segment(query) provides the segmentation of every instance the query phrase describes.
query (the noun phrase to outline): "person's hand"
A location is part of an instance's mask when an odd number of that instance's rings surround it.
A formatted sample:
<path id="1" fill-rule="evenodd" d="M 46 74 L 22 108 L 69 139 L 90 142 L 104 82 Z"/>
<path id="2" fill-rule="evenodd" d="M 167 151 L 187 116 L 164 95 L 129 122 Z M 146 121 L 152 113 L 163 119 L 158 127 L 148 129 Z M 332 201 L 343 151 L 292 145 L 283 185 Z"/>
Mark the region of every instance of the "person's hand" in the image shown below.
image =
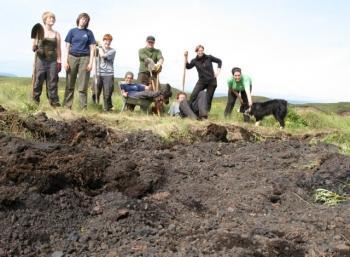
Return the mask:
<path id="1" fill-rule="evenodd" d="M 61 63 L 57 63 L 57 68 L 56 66 L 57 72 L 58 74 L 60 72 L 62 68 L 62 64 Z"/>
<path id="2" fill-rule="evenodd" d="M 70 68 L 69 64 L 68 63 L 67 61 L 64 65 L 65 70 L 68 72 L 69 72 Z"/>
<path id="3" fill-rule="evenodd" d="M 188 57 L 188 53 L 187 49 L 184 53 L 184 57 L 187 58 Z"/>
<path id="4" fill-rule="evenodd" d="M 33 45 L 32 47 L 32 51 L 35 52 L 38 50 L 38 45 Z"/>
<path id="5" fill-rule="evenodd" d="M 92 69 L 92 64 L 89 63 L 86 69 L 89 73 Z"/>
<path id="6" fill-rule="evenodd" d="M 162 69 L 162 65 L 161 64 L 157 64 L 155 65 L 153 70 L 157 73 L 159 73 Z"/>
<path id="7" fill-rule="evenodd" d="M 124 91 L 123 93 L 122 91 L 122 95 L 125 97 L 127 97 L 128 93 Z"/>

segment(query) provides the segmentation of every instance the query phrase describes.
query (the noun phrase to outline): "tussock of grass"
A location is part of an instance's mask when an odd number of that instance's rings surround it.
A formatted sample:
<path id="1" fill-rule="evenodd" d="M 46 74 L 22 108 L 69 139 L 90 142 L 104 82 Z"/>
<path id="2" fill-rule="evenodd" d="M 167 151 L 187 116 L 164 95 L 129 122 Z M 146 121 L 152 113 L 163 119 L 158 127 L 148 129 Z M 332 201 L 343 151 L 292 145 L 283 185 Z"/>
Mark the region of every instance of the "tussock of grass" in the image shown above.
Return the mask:
<path id="1" fill-rule="evenodd" d="M 349 198 L 348 196 L 340 195 L 334 192 L 325 189 L 319 188 L 321 189 L 316 189 L 314 193 L 314 198 L 315 202 L 321 203 L 324 204 L 331 206 L 337 205 L 337 204 L 345 202 L 349 200 Z"/>

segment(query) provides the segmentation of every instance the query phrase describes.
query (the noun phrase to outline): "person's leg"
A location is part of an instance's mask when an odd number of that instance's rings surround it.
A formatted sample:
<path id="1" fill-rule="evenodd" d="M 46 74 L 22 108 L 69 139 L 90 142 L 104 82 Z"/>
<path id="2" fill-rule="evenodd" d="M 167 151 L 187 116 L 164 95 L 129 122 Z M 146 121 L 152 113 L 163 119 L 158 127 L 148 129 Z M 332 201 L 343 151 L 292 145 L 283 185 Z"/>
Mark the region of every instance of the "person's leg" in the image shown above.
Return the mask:
<path id="1" fill-rule="evenodd" d="M 98 103 L 100 102 L 100 97 L 103 90 L 104 84 L 104 77 L 100 76 L 98 76 L 97 81 L 96 87 L 96 91 L 97 91 L 95 96 L 97 104 Z"/>
<path id="2" fill-rule="evenodd" d="M 57 62 L 55 61 L 48 63 L 49 69 L 47 74 L 48 88 L 49 101 L 52 106 L 59 106 L 58 87 L 58 79 L 57 66 Z"/>
<path id="3" fill-rule="evenodd" d="M 210 112 L 211 108 L 212 101 L 214 94 L 215 91 L 217 87 L 217 81 L 218 80 L 214 79 L 212 80 L 208 83 L 207 90 L 207 98 L 208 112 Z"/>
<path id="4" fill-rule="evenodd" d="M 35 62 L 36 68 L 35 66 L 36 74 L 34 74 L 35 78 L 35 82 L 33 86 L 33 101 L 37 103 L 41 102 L 40 101 L 40 97 L 42 92 L 42 88 L 44 81 L 46 77 L 46 73 L 45 62 L 41 60 L 38 58 L 36 58 L 36 64 Z"/>
<path id="5" fill-rule="evenodd" d="M 189 101 L 183 100 L 185 101 L 180 102 L 180 105 L 179 105 L 181 116 L 186 117 L 188 117 L 192 119 L 198 119 L 198 117 L 193 111 L 190 105 Z"/>
<path id="6" fill-rule="evenodd" d="M 91 72 L 87 71 L 87 65 L 88 67 L 90 57 L 88 56 L 82 56 L 84 57 L 79 57 L 79 61 L 78 80 L 79 100 L 81 109 L 86 109 L 87 107 L 87 92 L 90 73 Z"/>
<path id="7" fill-rule="evenodd" d="M 189 102 L 191 104 L 195 101 L 198 96 L 199 92 L 207 88 L 207 84 L 199 80 L 196 84 L 192 92 L 190 97 Z"/>
<path id="8" fill-rule="evenodd" d="M 113 107 L 111 98 L 113 90 L 113 76 L 103 76 L 102 78 L 101 76 L 103 83 L 103 89 L 104 106 L 104 110 L 107 111 L 108 111 Z"/>
<path id="9" fill-rule="evenodd" d="M 197 100 L 197 104 L 198 114 L 199 118 L 207 118 L 208 116 L 208 111 L 207 92 L 203 90 L 198 95 Z"/>
<path id="10" fill-rule="evenodd" d="M 143 99 L 152 100 L 162 94 L 160 93 L 162 92 L 146 91 L 141 91 L 143 92 L 138 92 L 133 95 L 133 98 Z"/>
<path id="11" fill-rule="evenodd" d="M 137 74 L 139 75 L 138 76 L 137 81 L 141 84 L 145 85 L 149 85 L 150 75 L 148 72 L 141 72 Z"/>
<path id="12" fill-rule="evenodd" d="M 226 107 L 224 112 L 224 116 L 227 117 L 231 115 L 233 109 L 237 98 L 235 94 L 229 89 L 228 90 L 228 97 Z"/>
<path id="13" fill-rule="evenodd" d="M 241 103 L 240 112 L 244 114 L 243 115 L 244 122 L 249 122 L 250 120 L 250 116 L 246 114 L 245 113 L 246 110 L 249 109 L 249 104 L 246 92 L 242 90 L 241 95 L 243 102 L 243 103 L 242 105 Z"/>
<path id="14" fill-rule="evenodd" d="M 77 77 L 79 66 L 79 58 L 71 55 L 69 55 L 68 58 L 68 63 L 70 68 L 68 72 L 66 74 L 66 85 L 63 103 L 63 105 L 71 109 L 72 108 L 74 95 L 75 85 Z"/>

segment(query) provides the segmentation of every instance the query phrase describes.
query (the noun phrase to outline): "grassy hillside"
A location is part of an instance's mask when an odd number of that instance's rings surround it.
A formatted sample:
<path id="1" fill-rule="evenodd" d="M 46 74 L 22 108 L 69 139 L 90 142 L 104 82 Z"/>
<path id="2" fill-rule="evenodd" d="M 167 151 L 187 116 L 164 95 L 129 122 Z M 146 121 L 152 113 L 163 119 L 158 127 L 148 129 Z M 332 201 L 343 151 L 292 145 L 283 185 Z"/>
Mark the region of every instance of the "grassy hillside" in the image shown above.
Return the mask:
<path id="1" fill-rule="evenodd" d="M 108 113 L 103 113 L 101 105 L 93 104 L 91 100 L 91 92 L 89 92 L 89 103 L 87 111 L 80 111 L 78 105 L 78 94 L 75 94 L 75 101 L 72 111 L 62 108 L 53 109 L 49 105 L 46 96 L 46 91 L 44 88 L 40 106 L 35 105 L 31 100 L 31 78 L 16 78 L 0 77 L 0 104 L 7 109 L 17 111 L 26 114 L 34 113 L 38 111 L 44 111 L 50 116 L 57 119 L 72 119 L 83 116 L 99 121 L 119 130 L 131 130 L 144 129 L 151 130 L 160 135 L 166 138 L 170 135 L 186 136 L 189 127 L 201 126 L 210 122 L 214 122 L 225 125 L 234 124 L 261 131 L 264 133 L 271 134 L 279 133 L 278 123 L 271 117 L 266 118 L 262 123 L 262 127 L 255 128 L 253 122 L 249 124 L 243 124 L 242 115 L 237 112 L 239 105 L 235 106 L 234 110 L 231 117 L 226 120 L 223 115 L 226 104 L 226 97 L 215 98 L 213 102 L 212 109 L 209 120 L 204 122 L 193 121 L 188 119 L 181 119 L 169 117 L 146 116 L 137 110 L 133 113 L 128 112 L 120 113 L 121 105 L 121 100 L 119 91 L 116 87 L 113 97 L 114 112 Z M 286 121 L 286 128 L 284 132 L 297 135 L 308 133 L 326 134 L 321 140 L 339 145 L 344 153 L 350 153 L 350 117 L 348 114 L 350 110 L 350 103 L 337 103 L 329 104 L 290 105 L 288 115 Z M 62 78 L 59 83 L 59 95 L 62 103 L 63 98 L 65 82 Z M 263 101 L 267 99 L 263 97 L 254 97 L 254 101 Z"/>

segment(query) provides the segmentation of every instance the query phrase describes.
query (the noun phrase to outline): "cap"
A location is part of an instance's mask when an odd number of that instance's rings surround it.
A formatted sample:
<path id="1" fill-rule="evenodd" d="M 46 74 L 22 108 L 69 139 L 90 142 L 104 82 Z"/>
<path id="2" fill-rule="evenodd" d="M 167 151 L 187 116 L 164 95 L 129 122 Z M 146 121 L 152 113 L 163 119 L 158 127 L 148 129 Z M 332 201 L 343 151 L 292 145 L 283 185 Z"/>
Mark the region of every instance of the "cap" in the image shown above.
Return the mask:
<path id="1" fill-rule="evenodd" d="M 155 41 L 155 37 L 153 36 L 148 36 L 146 39 L 146 41 Z"/>

